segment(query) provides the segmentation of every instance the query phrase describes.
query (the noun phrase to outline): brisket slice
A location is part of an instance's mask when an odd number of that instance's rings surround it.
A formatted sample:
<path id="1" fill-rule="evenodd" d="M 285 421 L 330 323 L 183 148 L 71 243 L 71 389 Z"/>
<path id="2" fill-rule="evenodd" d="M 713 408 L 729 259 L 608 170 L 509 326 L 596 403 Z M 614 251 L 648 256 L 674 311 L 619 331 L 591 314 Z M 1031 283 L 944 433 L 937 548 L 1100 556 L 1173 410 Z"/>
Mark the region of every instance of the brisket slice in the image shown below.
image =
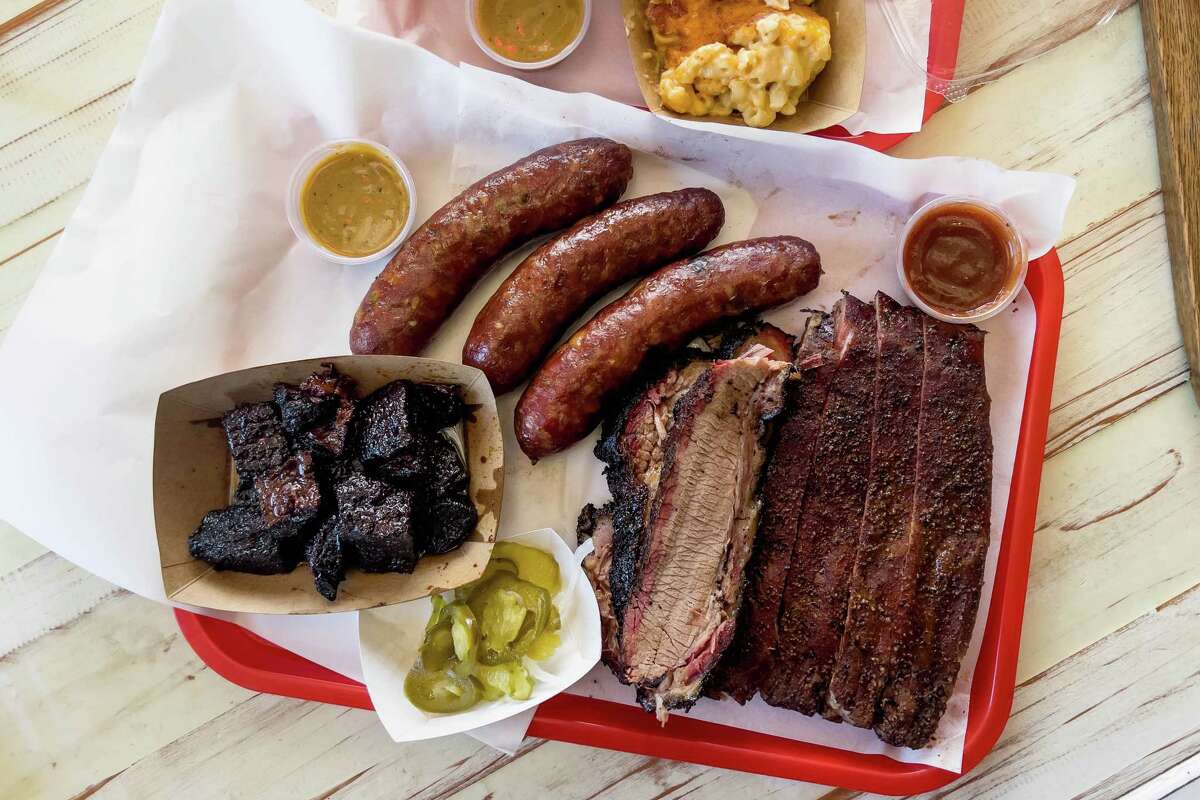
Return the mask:
<path id="1" fill-rule="evenodd" d="M 777 423 L 777 440 L 764 469 L 763 508 L 756 548 L 747 569 L 747 585 L 735 637 L 710 682 L 709 694 L 715 697 L 726 694 L 743 704 L 757 692 L 777 643 L 779 612 L 791 560 L 804 494 L 830 380 L 835 370 L 832 317 L 827 314 L 812 314 L 803 333 L 796 359 L 799 367 L 785 387 L 785 404 Z"/>
<path id="2" fill-rule="evenodd" d="M 795 539 L 779 623 L 779 642 L 760 691 L 767 703 L 811 714 L 826 713 L 825 697 L 846 614 L 846 604 L 850 574 L 853 567 L 863 512 L 869 471 L 876 364 L 876 328 L 874 308 L 846 294 L 834 307 L 835 348 L 839 361 L 830 386 Z"/>
<path id="3" fill-rule="evenodd" d="M 910 626 L 911 609 L 916 606 L 913 543 L 915 530 L 914 501 L 924 348 L 922 316 L 918 309 L 902 307 L 882 292 L 875 297 L 878 338 L 871 467 L 855 565 L 851 579 L 844 629 L 835 662 L 827 700 L 829 707 L 851 724 L 861 727 L 874 726 L 880 692 L 895 665 L 898 651 Z"/>
<path id="4" fill-rule="evenodd" d="M 898 664 L 882 694 L 876 733 L 889 744 L 918 748 L 926 746 L 936 730 L 953 688 L 961 661 L 973 632 L 982 583 L 984 559 L 989 545 L 993 445 L 989 421 L 990 403 L 985 381 L 983 332 L 973 326 L 955 326 L 924 317 L 924 372 L 917 461 L 914 531 L 917 602 L 911 606 L 912 628 Z"/>
<path id="5" fill-rule="evenodd" d="M 664 372 L 642 384 L 618 413 L 605 421 L 594 455 L 605 464 L 605 476 L 614 500 L 606 507 L 613 525 L 611 564 L 609 581 L 614 617 L 622 620 L 641 555 L 641 546 L 653 496 L 657 489 L 662 460 L 662 443 L 671 424 L 676 398 L 687 392 L 712 361 L 706 354 L 689 351 L 669 365 Z"/>
<path id="6" fill-rule="evenodd" d="M 740 603 L 745 566 L 752 551 L 759 509 L 759 479 L 767 448 L 767 421 L 779 412 L 788 366 L 765 357 L 766 349 L 760 347 L 745 357 L 711 363 L 675 403 L 671 422 L 663 441 L 660 473 L 645 527 L 632 588 L 620 618 L 619 659 L 628 681 L 638 687 L 639 701 L 665 721 L 668 710 L 690 707 L 732 637 Z"/>

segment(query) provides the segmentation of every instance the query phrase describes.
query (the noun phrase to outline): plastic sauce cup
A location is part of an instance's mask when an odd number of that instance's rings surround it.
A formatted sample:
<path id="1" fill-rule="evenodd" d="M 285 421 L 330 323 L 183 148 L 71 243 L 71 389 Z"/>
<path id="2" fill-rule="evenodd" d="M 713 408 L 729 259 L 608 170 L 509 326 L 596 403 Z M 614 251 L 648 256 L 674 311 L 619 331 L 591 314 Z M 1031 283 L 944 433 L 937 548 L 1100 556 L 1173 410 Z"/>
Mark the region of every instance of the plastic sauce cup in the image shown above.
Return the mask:
<path id="1" fill-rule="evenodd" d="M 581 43 L 590 25 L 592 6 L 592 0 L 583 0 L 583 16 L 580 29 L 572 41 L 559 52 L 544 60 L 533 62 L 517 61 L 506 57 L 498 53 L 488 45 L 479 31 L 476 11 L 479 0 L 465 0 L 466 13 L 469 32 L 476 45 L 490 58 L 500 64 L 519 70 L 538 70 L 554 65 L 568 57 Z"/>
<path id="2" fill-rule="evenodd" d="M 356 138 L 344 138 L 325 142 L 312 149 L 298 163 L 292 173 L 286 199 L 286 215 L 295 236 L 327 260 L 346 265 L 354 265 L 373 262 L 395 251 L 411 232 L 415 223 L 417 202 L 415 182 L 406 165 L 387 147 L 371 140 Z M 314 168 L 324 159 L 346 145 L 364 145 L 376 151 L 394 166 L 402 180 L 408 200 L 407 217 L 399 232 L 386 244 L 375 252 L 362 256 L 347 256 L 331 250 L 314 238 L 303 221 L 300 206 L 306 183 Z"/>
<path id="3" fill-rule="evenodd" d="M 1028 268 L 1028 257 L 1025 243 L 1009 215 L 998 206 L 978 198 L 962 195 L 946 195 L 925 203 L 910 217 L 900 236 L 896 260 L 897 272 L 903 290 L 913 303 L 926 314 L 946 322 L 960 324 L 978 323 L 996 316 L 1009 306 L 1023 288 Z M 905 266 L 905 257 L 910 237 L 919 223 L 939 209 L 949 205 L 961 205 L 972 206 L 984 213 L 993 216 L 1007 230 L 1010 253 L 1010 271 L 1004 292 L 985 304 L 965 312 L 953 312 L 930 305 L 911 285 Z"/>

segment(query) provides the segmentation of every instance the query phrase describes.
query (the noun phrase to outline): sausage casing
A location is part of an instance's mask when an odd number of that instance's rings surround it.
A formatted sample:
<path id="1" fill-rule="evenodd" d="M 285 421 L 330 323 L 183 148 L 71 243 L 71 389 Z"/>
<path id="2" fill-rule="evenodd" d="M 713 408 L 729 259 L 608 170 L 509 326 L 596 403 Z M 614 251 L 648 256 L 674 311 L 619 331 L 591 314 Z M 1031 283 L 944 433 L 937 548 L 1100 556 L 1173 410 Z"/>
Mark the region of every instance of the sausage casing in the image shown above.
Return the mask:
<path id="1" fill-rule="evenodd" d="M 543 149 L 476 182 L 434 214 L 401 246 L 368 290 L 357 311 L 350 335 L 351 352 L 411 355 L 419 352 L 479 279 L 503 255 L 538 235 L 563 228 L 619 198 L 632 175 L 632 153 L 626 146 L 604 138 L 590 138 L 566 142 Z"/>
<path id="2" fill-rule="evenodd" d="M 724 207 L 718 195 L 704 188 L 690 188 L 630 199 L 584 219 L 535 250 L 508 277 L 477 316 L 463 349 L 463 363 L 483 370 L 497 395 L 510 390 L 524 380 L 578 314 L 597 298 L 626 281 L 671 261 L 697 252 L 716 236 L 724 222 Z"/>
<path id="3" fill-rule="evenodd" d="M 816 288 L 821 272 L 819 255 L 811 243 L 797 237 L 781 236 L 735 242 L 668 265 L 645 278 L 621 298 L 606 306 L 549 357 L 528 384 L 515 410 L 515 433 L 522 450 L 534 461 L 559 451 L 582 439 L 601 419 L 611 398 L 631 381 L 651 350 L 673 350 L 687 343 L 697 332 L 723 319 L 784 304 Z"/>

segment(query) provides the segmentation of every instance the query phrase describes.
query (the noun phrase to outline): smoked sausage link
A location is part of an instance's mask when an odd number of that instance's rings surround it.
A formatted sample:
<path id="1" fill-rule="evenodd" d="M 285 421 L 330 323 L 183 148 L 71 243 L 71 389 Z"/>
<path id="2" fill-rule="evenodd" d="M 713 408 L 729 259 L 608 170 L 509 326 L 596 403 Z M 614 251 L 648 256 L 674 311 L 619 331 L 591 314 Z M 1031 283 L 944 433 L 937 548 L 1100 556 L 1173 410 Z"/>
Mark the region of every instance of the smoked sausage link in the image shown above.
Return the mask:
<path id="1" fill-rule="evenodd" d="M 702 188 L 690 188 L 627 200 L 581 221 L 535 250 L 508 276 L 477 317 L 463 349 L 463 363 L 483 370 L 497 395 L 509 391 L 521 383 L 532 371 L 578 314 L 604 293 L 637 276 L 678 258 L 696 253 L 717 235 L 724 221 L 724 208 L 717 194 Z"/>
<path id="2" fill-rule="evenodd" d="M 480 278 L 503 255 L 538 235 L 563 228 L 613 202 L 622 194 L 632 174 L 632 153 L 626 146 L 604 138 L 588 138 L 562 143 L 541 150 L 478 181 L 432 215 L 400 248 L 372 284 L 357 311 L 349 337 L 353 353 L 417 354 Z"/>
<path id="3" fill-rule="evenodd" d="M 696 333 L 720 320 L 786 303 L 816 288 L 821 272 L 819 255 L 811 243 L 797 237 L 779 236 L 732 243 L 661 268 L 602 310 L 553 353 L 532 378 L 515 409 L 515 433 L 521 449 L 534 461 L 569 447 L 587 435 L 601 419 L 615 395 L 630 382 L 651 350 L 673 350 L 686 344 Z"/>

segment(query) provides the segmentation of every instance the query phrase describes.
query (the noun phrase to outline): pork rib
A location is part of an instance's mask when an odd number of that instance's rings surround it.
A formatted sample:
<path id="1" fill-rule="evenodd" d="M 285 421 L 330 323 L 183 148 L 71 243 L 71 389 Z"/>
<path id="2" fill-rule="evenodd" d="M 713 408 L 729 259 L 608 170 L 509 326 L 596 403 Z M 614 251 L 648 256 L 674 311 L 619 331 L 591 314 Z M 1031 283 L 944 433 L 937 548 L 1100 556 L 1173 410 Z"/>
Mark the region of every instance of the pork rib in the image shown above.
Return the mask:
<path id="1" fill-rule="evenodd" d="M 973 326 L 956 326 L 924 317 L 924 366 L 914 515 L 915 533 L 916 602 L 911 609 L 913 627 L 896 669 L 881 694 L 880 715 L 874 729 L 883 740 L 894 745 L 918 748 L 928 745 L 945 710 L 974 627 L 982 585 L 984 560 L 989 546 L 993 449 L 989 420 L 990 404 L 984 372 L 984 333 Z"/>
<path id="2" fill-rule="evenodd" d="M 844 629 L 835 661 L 827 702 L 843 719 L 861 728 L 874 726 L 880 692 L 892 669 L 911 623 L 911 609 L 917 605 L 913 541 L 918 528 L 914 507 L 924 348 L 922 316 L 916 309 L 902 307 L 881 292 L 875 298 L 878 338 L 871 468 L 855 566 L 851 580 Z"/>
<path id="3" fill-rule="evenodd" d="M 798 525 L 779 623 L 779 640 L 768 672 L 759 689 L 767 703 L 811 714 L 824 713 L 829 680 L 844 624 L 849 581 L 855 557 L 869 474 L 873 395 L 876 369 L 876 328 L 874 308 L 846 294 L 833 309 L 838 368 L 831 382 Z"/>
<path id="4" fill-rule="evenodd" d="M 740 703 L 746 703 L 757 691 L 778 640 L 778 618 L 791 560 L 804 494 L 829 385 L 836 366 L 833 349 L 833 321 L 829 314 L 812 314 L 803 333 L 796 358 L 797 370 L 786 386 L 784 408 L 777 422 L 777 440 L 764 469 L 763 510 L 755 550 L 747 570 L 747 586 L 735 637 L 713 677 L 708 693 L 714 696 L 727 694 Z"/>
<path id="5" fill-rule="evenodd" d="M 767 448 L 767 421 L 779 412 L 788 365 L 753 353 L 744 357 L 713 362 L 675 403 L 672 422 L 663 441 L 661 471 L 641 544 L 636 577 L 620 622 L 619 657 L 627 681 L 637 686 L 642 704 L 665 721 L 668 710 L 691 707 L 732 636 L 740 605 L 745 566 L 752 551 L 759 512 L 759 479 Z"/>

